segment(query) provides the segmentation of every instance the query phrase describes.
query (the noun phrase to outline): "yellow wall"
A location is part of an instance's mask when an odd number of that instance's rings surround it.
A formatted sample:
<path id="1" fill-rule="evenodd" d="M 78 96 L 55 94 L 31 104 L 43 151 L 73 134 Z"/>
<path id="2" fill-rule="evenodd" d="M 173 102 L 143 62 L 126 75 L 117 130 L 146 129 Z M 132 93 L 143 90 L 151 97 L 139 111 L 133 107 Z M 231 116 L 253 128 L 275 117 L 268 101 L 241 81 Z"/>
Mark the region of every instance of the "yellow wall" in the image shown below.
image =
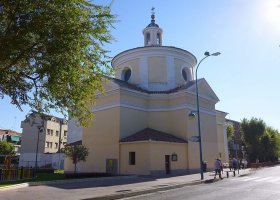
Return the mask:
<path id="1" fill-rule="evenodd" d="M 151 152 L 150 157 L 151 161 L 151 170 L 164 170 L 165 172 L 165 155 L 170 155 L 170 158 L 173 153 L 176 153 L 178 157 L 178 161 L 171 161 L 170 159 L 170 164 L 171 172 L 172 174 L 172 170 L 187 170 L 188 166 L 187 157 L 187 143 L 177 143 L 157 142 L 151 142 Z"/>
<path id="2" fill-rule="evenodd" d="M 119 159 L 119 141 L 120 119 L 120 109 L 118 108 L 114 108 L 102 111 L 95 112 L 95 118 L 92 123 L 90 127 L 83 128 L 83 138 L 82 142 L 89 150 L 89 155 L 86 162 L 81 164 L 81 170 L 84 172 L 106 172 L 106 159 Z"/>
<path id="3" fill-rule="evenodd" d="M 173 170 L 185 170 L 187 173 L 187 143 L 171 143 L 165 142 L 143 141 L 145 142 L 125 143 L 121 143 L 120 152 L 121 152 L 120 161 L 121 161 L 120 172 L 122 174 L 135 174 L 148 175 L 152 173 L 150 172 L 157 171 L 161 171 L 165 174 L 165 155 L 170 155 L 170 160 L 172 153 L 176 153 L 178 156 L 178 161 L 170 161 L 171 175 Z M 135 152 L 136 161 L 136 165 L 129 165 L 129 152 Z"/>
<path id="4" fill-rule="evenodd" d="M 180 85 L 184 83 L 184 81 L 182 77 L 182 67 L 185 63 L 185 62 L 179 59 L 174 59 L 175 72 L 175 76 L 176 84 Z"/>
<path id="5" fill-rule="evenodd" d="M 148 127 L 147 124 L 148 121 L 146 112 L 122 107 L 120 110 L 120 134 L 120 139 L 126 137 L 144 129 Z"/>
<path id="6" fill-rule="evenodd" d="M 221 155 L 221 158 L 222 162 L 228 162 L 227 158 L 226 157 L 225 149 L 224 140 L 225 140 L 224 136 L 225 136 L 224 134 L 225 128 L 223 124 L 218 124 L 217 127 L 218 138 L 217 139 L 218 147 L 219 155 Z"/>
<path id="7" fill-rule="evenodd" d="M 143 143 L 122 143 L 120 146 L 120 173 L 123 174 L 141 174 L 146 175 L 150 173 L 151 164 L 150 161 L 150 143 L 146 142 L 141 142 Z M 129 152 L 135 152 L 135 155 L 136 161 L 135 165 L 129 165 Z"/>
<path id="8" fill-rule="evenodd" d="M 167 81 L 167 74 L 166 59 L 165 57 L 155 56 L 148 58 L 148 79 L 149 83 L 166 83 Z"/>
<path id="9" fill-rule="evenodd" d="M 119 67 L 118 65 L 117 70 L 121 71 L 125 68 L 129 67 L 130 68 L 132 72 L 131 77 L 129 81 L 130 83 L 134 84 L 138 84 L 140 79 L 140 72 L 139 63 L 139 59 L 135 59 L 122 63 Z M 118 78 L 121 79 L 121 77 Z"/>
<path id="10" fill-rule="evenodd" d="M 150 128 L 168 133 L 180 138 L 185 139 L 198 135 L 197 124 L 197 118 L 193 119 L 188 119 L 188 114 L 191 110 L 184 107 L 187 104 L 196 107 L 195 95 L 190 93 L 153 95 L 143 94 L 122 89 L 118 89 L 114 92 L 99 96 L 95 107 L 99 109 L 95 114 L 95 118 L 91 126 L 87 128 L 83 128 L 83 144 L 89 148 L 89 156 L 86 163 L 81 163 L 80 167 L 82 172 L 105 172 L 106 168 L 106 159 L 119 159 L 120 173 L 127 174 L 146 174 L 152 171 L 162 170 L 164 155 L 170 155 L 174 152 L 178 154 L 179 161 L 175 162 L 171 162 L 171 169 L 183 169 L 188 168 L 191 170 L 198 170 L 200 166 L 199 161 L 199 143 L 195 142 L 189 142 L 188 144 L 160 143 L 149 142 L 127 143 L 119 144 L 119 140 L 133 134 L 146 128 Z M 218 135 L 221 130 L 217 126 L 215 111 L 215 103 L 207 100 L 201 100 L 200 102 L 203 108 L 208 110 L 212 114 L 201 112 L 201 128 L 202 138 L 203 160 L 208 161 L 208 168 L 213 168 L 214 159 L 218 157 L 220 149 L 218 145 L 218 140 L 223 145 Z M 131 150 L 137 152 L 136 159 L 137 166 L 128 166 L 128 154 Z M 102 109 L 111 105 L 117 106 L 102 110 Z M 177 106 L 177 109 L 169 109 Z M 156 156 L 160 154 L 160 158 Z M 125 105 L 120 107 L 118 105 Z"/>

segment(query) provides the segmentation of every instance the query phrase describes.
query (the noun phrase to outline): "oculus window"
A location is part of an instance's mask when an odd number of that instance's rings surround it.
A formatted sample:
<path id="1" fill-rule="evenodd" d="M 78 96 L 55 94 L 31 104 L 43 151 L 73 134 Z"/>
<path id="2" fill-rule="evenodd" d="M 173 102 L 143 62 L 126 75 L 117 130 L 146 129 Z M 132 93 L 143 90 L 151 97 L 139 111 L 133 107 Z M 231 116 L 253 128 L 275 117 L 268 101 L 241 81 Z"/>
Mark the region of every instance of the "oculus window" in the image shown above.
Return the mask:
<path id="1" fill-rule="evenodd" d="M 126 82 L 130 79 L 131 75 L 131 69 L 127 68 L 123 70 L 122 73 L 121 79 Z"/>

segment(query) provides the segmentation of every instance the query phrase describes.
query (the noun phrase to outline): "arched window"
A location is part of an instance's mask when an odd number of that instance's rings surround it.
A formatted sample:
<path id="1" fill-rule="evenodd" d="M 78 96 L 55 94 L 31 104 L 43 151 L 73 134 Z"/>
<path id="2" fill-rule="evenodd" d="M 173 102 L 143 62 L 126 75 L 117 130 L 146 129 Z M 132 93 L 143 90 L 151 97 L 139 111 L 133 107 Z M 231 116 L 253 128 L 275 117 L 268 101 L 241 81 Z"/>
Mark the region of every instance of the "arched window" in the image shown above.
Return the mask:
<path id="1" fill-rule="evenodd" d="M 182 75 L 184 80 L 187 82 L 188 80 L 188 75 L 186 71 L 186 69 L 185 67 L 182 71 Z"/>
<path id="2" fill-rule="evenodd" d="M 152 42 L 150 42 L 151 38 L 150 37 L 150 33 L 146 33 L 146 37 L 145 41 L 146 39 L 145 44 L 148 45 Z"/>
<path id="3" fill-rule="evenodd" d="M 161 44 L 161 40 L 160 36 L 161 38 L 160 33 L 157 33 L 157 42 L 156 40 L 158 46 L 159 45 Z"/>
<path id="4" fill-rule="evenodd" d="M 126 82 L 130 79 L 131 75 L 131 69 L 127 68 L 125 68 L 122 72 L 121 79 Z"/>

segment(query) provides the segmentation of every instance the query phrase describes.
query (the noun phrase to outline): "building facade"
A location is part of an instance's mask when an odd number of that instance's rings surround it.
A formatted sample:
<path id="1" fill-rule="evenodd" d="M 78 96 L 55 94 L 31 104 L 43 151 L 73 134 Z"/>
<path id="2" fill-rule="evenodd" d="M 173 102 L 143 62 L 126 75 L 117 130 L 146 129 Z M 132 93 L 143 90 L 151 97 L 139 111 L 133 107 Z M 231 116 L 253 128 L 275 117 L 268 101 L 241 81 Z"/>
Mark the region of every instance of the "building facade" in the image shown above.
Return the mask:
<path id="1" fill-rule="evenodd" d="M 196 110 L 196 89 L 193 71 L 197 63 L 196 57 L 186 50 L 170 46 L 163 46 L 163 31 L 155 22 L 155 15 L 152 14 L 150 24 L 143 30 L 144 40 L 144 46 L 127 50 L 115 56 L 112 61 L 112 66 L 116 72 L 116 76 L 105 81 L 105 94 L 98 94 L 97 103 L 92 109 L 96 117 L 89 127 L 83 127 L 78 130 L 82 133 L 82 142 L 89 150 L 89 155 L 86 161 L 79 163 L 78 171 L 83 172 L 106 172 L 112 174 L 178 174 L 198 172 L 200 168 L 199 153 L 199 143 L 190 141 L 193 136 L 198 136 L 197 119 L 188 119 L 188 113 Z M 214 161 L 218 156 L 227 161 L 226 147 L 225 112 L 216 111 L 215 104 L 220 101 L 205 79 L 199 79 L 198 82 L 201 116 L 202 142 L 203 160 L 208 162 L 208 168 L 213 168 Z M 66 159 L 65 166 L 65 172 L 73 172 L 74 168 L 70 160 Z M 77 132 L 77 128 L 73 127 L 69 130 L 69 134 Z"/>
<path id="2" fill-rule="evenodd" d="M 6 141 L 10 143 L 10 144 L 14 146 L 14 149 L 15 155 L 12 157 L 11 162 L 12 165 L 17 165 L 19 161 L 20 152 L 21 146 L 21 138 L 22 134 L 18 132 L 12 130 L 4 129 L 0 129 L 0 141 Z M 1 155 L 0 155 L 0 166 L 3 162 L 4 164 L 5 156 Z"/>
<path id="3" fill-rule="evenodd" d="M 25 119 L 25 120 L 21 122 L 22 134 L 22 144 L 20 160 L 20 166 L 35 166 L 36 158 L 37 153 L 37 165 L 42 167 L 46 166 L 57 167 L 62 165 L 64 159 L 62 154 L 59 156 L 54 154 L 61 152 L 59 151 L 63 148 L 67 141 L 67 132 L 68 128 L 67 125 L 66 120 L 56 117 L 48 115 L 40 115 L 34 112 Z"/>

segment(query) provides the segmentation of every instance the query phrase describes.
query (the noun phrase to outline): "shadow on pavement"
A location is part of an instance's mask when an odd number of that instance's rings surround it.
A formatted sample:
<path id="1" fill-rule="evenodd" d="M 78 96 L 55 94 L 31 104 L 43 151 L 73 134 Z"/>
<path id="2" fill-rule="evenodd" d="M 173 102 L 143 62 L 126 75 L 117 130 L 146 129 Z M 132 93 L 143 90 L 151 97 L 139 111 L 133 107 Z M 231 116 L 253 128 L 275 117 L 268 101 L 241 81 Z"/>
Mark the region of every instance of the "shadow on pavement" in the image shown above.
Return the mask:
<path id="1" fill-rule="evenodd" d="M 88 180 L 83 180 L 79 179 L 76 181 L 74 180 L 70 182 L 50 183 L 44 184 L 50 187 L 53 187 L 63 189 L 73 189 L 90 188 L 94 188 L 110 186 L 114 186 L 130 184 L 141 183 L 155 181 L 158 179 L 175 177 L 187 175 L 188 174 L 177 174 L 175 175 L 165 175 L 155 176 L 151 175 L 147 176 L 130 176 L 124 177 L 126 176 L 114 177 L 99 178 Z M 31 186 L 34 187 L 36 186 Z"/>
<path id="2" fill-rule="evenodd" d="M 116 177 L 112 178 L 97 178 L 93 180 L 80 180 L 75 182 L 75 181 L 59 183 L 51 183 L 45 184 L 46 186 L 59 188 L 62 189 L 72 189 L 91 188 L 104 187 L 109 186 L 113 186 L 129 184 L 140 183 L 144 182 L 148 182 L 156 180 L 156 179 L 145 177 L 127 177 L 125 178 L 121 177 L 119 178 Z M 33 186 L 31 187 L 35 187 L 37 186 Z"/>

